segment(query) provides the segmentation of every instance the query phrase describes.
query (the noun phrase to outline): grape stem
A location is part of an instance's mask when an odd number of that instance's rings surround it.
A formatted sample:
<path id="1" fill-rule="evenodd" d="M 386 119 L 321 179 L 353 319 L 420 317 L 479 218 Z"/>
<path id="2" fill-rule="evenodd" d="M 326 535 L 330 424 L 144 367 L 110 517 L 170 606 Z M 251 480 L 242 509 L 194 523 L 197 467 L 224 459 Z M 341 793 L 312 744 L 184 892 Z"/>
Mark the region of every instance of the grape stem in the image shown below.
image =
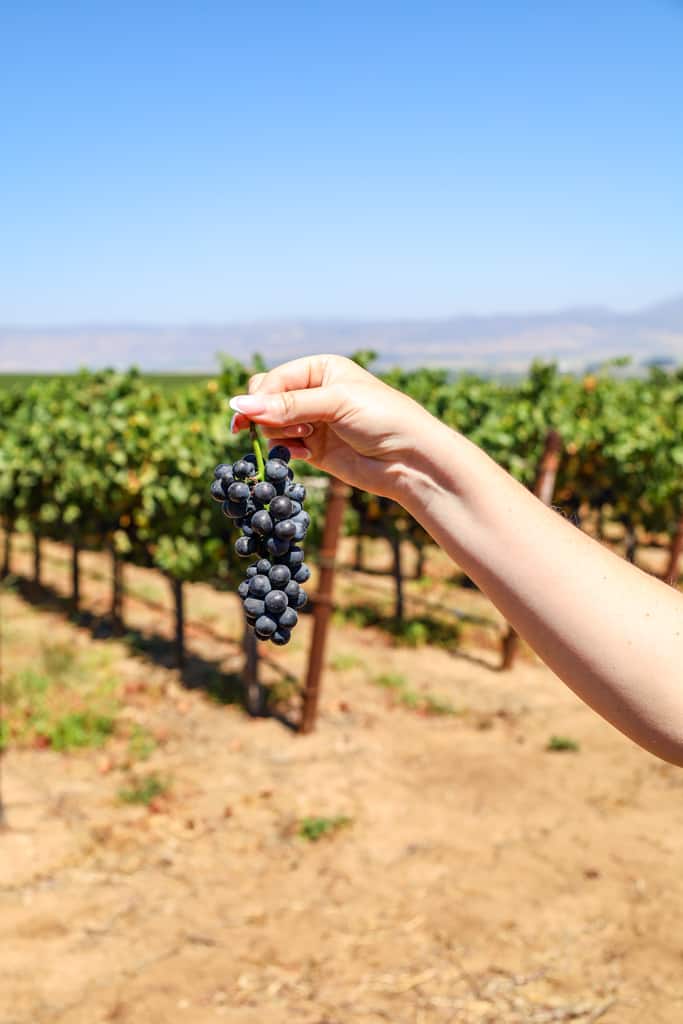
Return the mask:
<path id="1" fill-rule="evenodd" d="M 259 481 L 264 481 L 265 477 L 265 466 L 260 442 L 256 425 L 252 422 L 250 422 L 250 437 L 252 442 L 252 446 L 257 462 L 257 473 Z"/>

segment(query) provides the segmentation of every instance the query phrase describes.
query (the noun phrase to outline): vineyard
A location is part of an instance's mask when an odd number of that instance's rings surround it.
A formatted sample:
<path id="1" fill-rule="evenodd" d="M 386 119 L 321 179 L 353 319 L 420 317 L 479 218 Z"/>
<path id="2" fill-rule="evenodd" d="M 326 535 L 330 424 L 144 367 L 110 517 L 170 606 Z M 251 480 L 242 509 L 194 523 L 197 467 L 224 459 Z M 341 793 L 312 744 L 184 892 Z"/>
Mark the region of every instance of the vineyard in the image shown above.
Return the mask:
<path id="1" fill-rule="evenodd" d="M 40 582 L 42 539 L 68 543 L 72 552 L 72 601 L 78 610 L 80 586 L 79 558 L 82 550 L 109 550 L 112 561 L 112 619 L 121 620 L 124 564 L 158 569 L 168 580 L 175 600 L 178 659 L 183 659 L 183 583 L 210 580 L 218 589 L 235 587 L 239 571 L 229 524 L 206 496 L 214 464 L 240 455 L 240 440 L 228 435 L 229 397 L 244 391 L 250 374 L 263 366 L 257 358 L 252 368 L 226 358 L 216 378 L 167 386 L 161 379 L 111 371 L 27 380 L 23 387 L 0 389 L 0 521 L 5 536 L 2 575 L 10 573 L 13 537 L 29 533 L 34 547 L 33 581 Z M 390 371 L 384 379 L 428 408 L 439 419 L 466 435 L 525 485 L 533 488 L 549 432 L 555 432 L 561 452 L 551 487 L 554 506 L 602 539 L 615 529 L 623 535 L 626 556 L 634 560 L 637 544 L 673 545 L 669 571 L 674 577 L 681 538 L 683 443 L 683 371 L 671 374 L 653 368 L 645 380 L 615 376 L 610 369 L 581 378 L 561 374 L 553 364 L 535 364 L 521 383 L 504 385 L 466 374 L 453 380 L 444 370 Z M 407 543 L 415 549 L 419 577 L 430 538 L 403 510 L 384 499 L 353 491 L 345 513 L 345 533 L 356 537 L 356 568 L 363 567 L 363 537 L 383 537 L 392 547 L 396 585 L 395 620 L 399 626 L 404 618 L 401 553 Z M 307 540 L 307 557 L 314 562 L 319 554 L 326 491 L 310 465 L 298 464 L 297 473 L 309 474 L 312 527 Z M 365 364 L 372 360 L 372 352 L 355 356 Z"/>

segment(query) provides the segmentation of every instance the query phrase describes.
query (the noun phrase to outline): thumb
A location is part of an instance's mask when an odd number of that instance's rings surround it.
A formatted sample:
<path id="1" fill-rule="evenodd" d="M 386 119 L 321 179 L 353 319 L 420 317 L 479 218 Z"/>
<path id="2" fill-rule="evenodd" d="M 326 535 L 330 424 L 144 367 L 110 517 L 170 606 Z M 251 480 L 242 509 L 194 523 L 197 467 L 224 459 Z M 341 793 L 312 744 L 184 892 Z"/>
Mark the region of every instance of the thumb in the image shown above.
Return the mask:
<path id="1" fill-rule="evenodd" d="M 230 406 L 235 412 L 241 413 L 256 422 L 269 426 L 286 426 L 304 422 L 332 422 L 339 418 L 342 412 L 343 400 L 341 393 L 333 386 L 269 393 L 259 392 L 248 395 L 240 395 L 231 399 Z"/>

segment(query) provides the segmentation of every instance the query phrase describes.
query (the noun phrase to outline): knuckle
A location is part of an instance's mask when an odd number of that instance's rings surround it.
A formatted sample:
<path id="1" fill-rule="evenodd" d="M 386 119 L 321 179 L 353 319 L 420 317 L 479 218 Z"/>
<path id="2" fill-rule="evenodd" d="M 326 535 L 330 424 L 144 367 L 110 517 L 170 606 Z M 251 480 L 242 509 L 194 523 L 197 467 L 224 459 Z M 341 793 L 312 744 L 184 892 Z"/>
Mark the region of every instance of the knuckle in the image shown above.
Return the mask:
<path id="1" fill-rule="evenodd" d="M 281 399 L 283 418 L 287 420 L 291 419 L 295 413 L 295 401 L 292 392 L 285 392 L 281 395 Z"/>

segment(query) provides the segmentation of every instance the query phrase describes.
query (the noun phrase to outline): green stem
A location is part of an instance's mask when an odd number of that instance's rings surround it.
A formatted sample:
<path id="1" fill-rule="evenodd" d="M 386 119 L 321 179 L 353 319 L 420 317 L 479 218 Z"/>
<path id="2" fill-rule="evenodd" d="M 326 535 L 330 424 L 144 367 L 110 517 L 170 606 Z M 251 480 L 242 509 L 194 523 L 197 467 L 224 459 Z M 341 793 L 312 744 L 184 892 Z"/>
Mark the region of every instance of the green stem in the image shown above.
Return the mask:
<path id="1" fill-rule="evenodd" d="M 250 435 L 253 449 L 257 462 L 258 480 L 262 482 L 265 478 L 265 466 L 261 447 L 256 426 L 252 421 L 250 424 Z"/>

